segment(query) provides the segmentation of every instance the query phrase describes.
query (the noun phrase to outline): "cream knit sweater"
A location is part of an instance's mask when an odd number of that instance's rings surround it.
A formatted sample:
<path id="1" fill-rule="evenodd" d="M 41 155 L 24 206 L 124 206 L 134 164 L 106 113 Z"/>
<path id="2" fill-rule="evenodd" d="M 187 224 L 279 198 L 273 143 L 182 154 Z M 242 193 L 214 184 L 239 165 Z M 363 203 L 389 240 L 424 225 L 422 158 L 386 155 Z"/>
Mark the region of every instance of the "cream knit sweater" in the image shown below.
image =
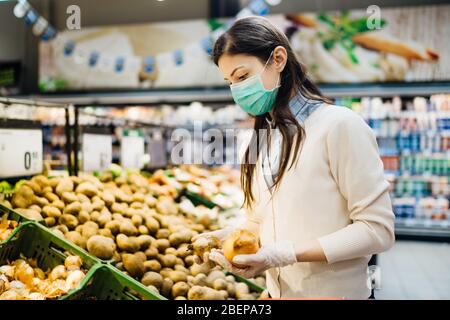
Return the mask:
<path id="1" fill-rule="evenodd" d="M 382 164 L 373 132 L 360 116 L 347 108 L 324 104 L 307 118 L 304 124 L 306 134 L 299 156 L 297 165 L 285 173 L 279 189 L 271 195 L 265 182 L 260 163 L 258 163 L 254 184 L 255 203 L 248 215 L 248 222 L 258 229 L 262 245 L 284 240 L 288 240 L 298 243 L 318 239 L 329 262 L 298 263 L 282 268 L 267 270 L 267 286 L 272 297 L 334 297 L 354 299 L 367 299 L 371 293 L 368 284 L 367 263 L 372 255 L 389 249 L 394 244 L 394 216 L 388 191 L 389 184 L 384 177 Z"/>

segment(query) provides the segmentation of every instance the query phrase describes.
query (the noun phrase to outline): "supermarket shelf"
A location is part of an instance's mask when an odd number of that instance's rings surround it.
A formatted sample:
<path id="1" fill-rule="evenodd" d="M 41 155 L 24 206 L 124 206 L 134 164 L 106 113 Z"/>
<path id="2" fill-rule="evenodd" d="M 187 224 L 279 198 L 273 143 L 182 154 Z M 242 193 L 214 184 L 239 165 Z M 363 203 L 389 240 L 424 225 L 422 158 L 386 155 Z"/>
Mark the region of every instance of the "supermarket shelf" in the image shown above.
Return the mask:
<path id="1" fill-rule="evenodd" d="M 395 226 L 395 233 L 397 239 L 421 240 L 444 241 L 450 242 L 450 220 L 445 222 L 447 226 L 443 226 L 436 223 L 430 223 L 418 222 L 413 220 L 408 222 L 404 222 L 396 221 Z"/>
<path id="2" fill-rule="evenodd" d="M 20 98 L 64 104 L 85 105 L 127 105 L 178 104 L 185 104 L 194 101 L 199 101 L 207 103 L 232 103 L 232 97 L 228 87 L 215 87 L 211 88 L 176 89 L 158 90 L 130 90 L 90 92 L 80 92 L 52 93 L 40 95 L 26 96 L 21 96 Z M 372 84 L 368 83 L 350 84 L 324 84 L 319 87 L 326 96 L 333 98 L 346 97 L 365 97 L 373 96 L 384 97 L 401 96 L 406 97 L 422 95 L 429 95 L 441 93 L 446 93 L 450 91 L 450 82 L 416 82 L 412 83 L 392 83 Z"/>

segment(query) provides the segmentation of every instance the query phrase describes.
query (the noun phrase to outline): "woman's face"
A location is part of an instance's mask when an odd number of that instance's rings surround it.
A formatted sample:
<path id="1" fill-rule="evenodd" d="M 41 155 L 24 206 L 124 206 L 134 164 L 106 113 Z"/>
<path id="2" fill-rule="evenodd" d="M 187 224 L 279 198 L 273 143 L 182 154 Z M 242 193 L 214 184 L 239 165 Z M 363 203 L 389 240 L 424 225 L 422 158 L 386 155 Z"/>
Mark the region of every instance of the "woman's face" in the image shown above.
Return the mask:
<path id="1" fill-rule="evenodd" d="M 278 46 L 274 51 L 265 69 L 264 68 L 265 62 L 261 62 L 257 57 L 244 54 L 239 54 L 233 55 L 225 54 L 221 56 L 218 62 L 218 66 L 223 75 L 225 80 L 230 84 L 236 84 L 256 74 L 261 73 L 261 76 L 265 89 L 270 90 L 276 87 L 278 83 L 280 75 L 286 63 L 286 51 L 284 47 Z"/>

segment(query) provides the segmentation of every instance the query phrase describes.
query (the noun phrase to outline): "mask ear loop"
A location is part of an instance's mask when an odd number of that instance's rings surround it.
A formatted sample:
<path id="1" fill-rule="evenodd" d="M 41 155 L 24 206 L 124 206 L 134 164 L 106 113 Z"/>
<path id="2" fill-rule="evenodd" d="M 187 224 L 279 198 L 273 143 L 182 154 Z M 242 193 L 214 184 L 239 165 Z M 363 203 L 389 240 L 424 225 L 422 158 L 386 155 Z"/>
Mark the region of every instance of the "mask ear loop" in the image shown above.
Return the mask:
<path id="1" fill-rule="evenodd" d="M 270 55 L 263 68 L 263 69 L 260 74 L 264 73 L 265 70 L 268 64 L 271 59 L 274 52 L 273 50 Z M 280 73 L 277 81 L 277 85 L 271 90 L 273 90 L 277 88 L 281 87 L 281 75 Z"/>

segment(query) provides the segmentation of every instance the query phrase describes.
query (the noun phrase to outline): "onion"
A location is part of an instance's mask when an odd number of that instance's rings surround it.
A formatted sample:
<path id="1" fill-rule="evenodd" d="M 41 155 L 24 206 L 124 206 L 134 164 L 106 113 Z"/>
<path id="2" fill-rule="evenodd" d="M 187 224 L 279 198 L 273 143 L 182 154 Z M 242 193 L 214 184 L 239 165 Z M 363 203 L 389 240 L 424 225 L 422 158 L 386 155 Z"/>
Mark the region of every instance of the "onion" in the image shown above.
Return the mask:
<path id="1" fill-rule="evenodd" d="M 251 232 L 247 230 L 236 230 L 224 241 L 223 248 L 223 252 L 225 257 L 233 264 L 238 267 L 246 267 L 244 266 L 237 265 L 233 262 L 233 258 L 237 255 L 246 254 L 254 254 L 259 250 L 259 246 L 257 237 Z"/>

